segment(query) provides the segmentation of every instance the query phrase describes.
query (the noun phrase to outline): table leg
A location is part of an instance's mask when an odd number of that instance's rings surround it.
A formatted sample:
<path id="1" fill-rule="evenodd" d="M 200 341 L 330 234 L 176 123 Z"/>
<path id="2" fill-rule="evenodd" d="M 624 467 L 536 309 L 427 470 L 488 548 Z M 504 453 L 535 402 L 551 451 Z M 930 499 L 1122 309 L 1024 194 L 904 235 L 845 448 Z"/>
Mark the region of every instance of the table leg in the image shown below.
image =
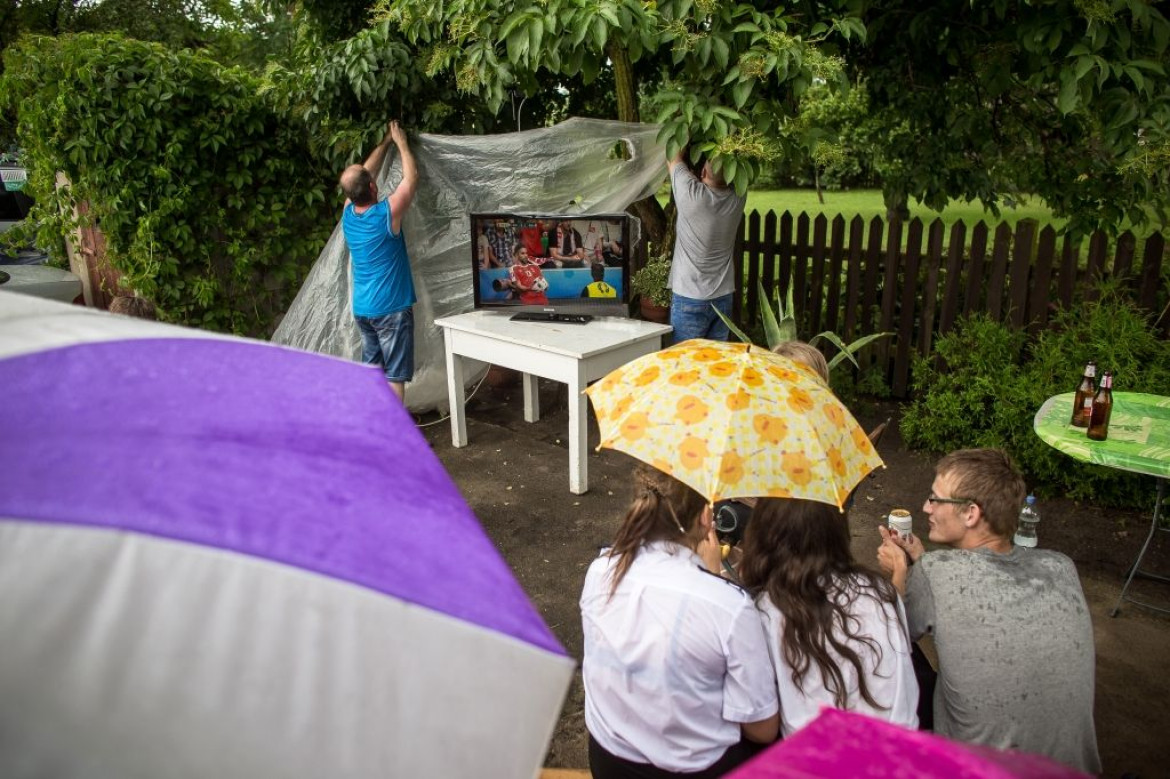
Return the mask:
<path id="1" fill-rule="evenodd" d="M 1129 573 L 1115 607 L 1110 612 L 1110 617 L 1116 617 L 1120 612 L 1122 602 L 1128 600 L 1139 605 L 1161 612 L 1170 613 L 1170 609 L 1164 608 L 1125 597 L 1126 593 L 1134 578 L 1140 574 L 1159 581 L 1170 582 L 1167 577 L 1159 576 L 1140 572 L 1140 564 L 1153 538 L 1160 528 L 1160 519 L 1167 479 L 1159 478 L 1157 484 L 1157 494 L 1150 531 Z"/>
<path id="2" fill-rule="evenodd" d="M 522 379 L 524 406 L 524 418 L 526 422 L 534 422 L 539 421 L 540 415 L 539 390 L 539 378 L 535 375 L 527 373 L 522 373 Z"/>
<path id="3" fill-rule="evenodd" d="M 588 491 L 588 467 L 587 458 L 588 430 L 587 398 L 583 392 L 586 386 L 581 368 L 579 364 L 576 377 L 568 386 L 569 426 L 569 451 L 570 491 L 575 494 L 582 494 Z"/>
<path id="4" fill-rule="evenodd" d="M 464 370 L 464 359 L 453 352 L 450 333 L 446 332 L 444 337 L 452 438 L 452 445 L 457 448 L 466 446 L 468 442 L 466 423 Z"/>

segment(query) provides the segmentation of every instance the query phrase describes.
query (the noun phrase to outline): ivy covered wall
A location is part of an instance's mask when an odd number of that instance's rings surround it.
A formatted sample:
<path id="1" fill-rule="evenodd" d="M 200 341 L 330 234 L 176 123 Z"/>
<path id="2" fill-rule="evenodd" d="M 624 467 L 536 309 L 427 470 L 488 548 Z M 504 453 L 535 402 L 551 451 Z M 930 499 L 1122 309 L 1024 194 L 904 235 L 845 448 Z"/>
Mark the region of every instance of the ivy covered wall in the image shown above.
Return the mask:
<path id="1" fill-rule="evenodd" d="M 37 243 L 60 256 L 64 237 L 75 227 L 74 204 L 84 201 L 107 241 L 109 262 L 122 274 L 123 282 L 154 302 L 165 320 L 222 331 L 265 337 L 291 300 L 334 225 L 337 209 L 333 171 L 313 161 L 303 127 L 271 99 L 256 76 L 189 50 L 171 51 L 154 44 L 108 35 L 80 35 L 26 39 L 5 53 L 0 99 L 6 112 L 19 118 L 17 132 L 29 166 L 29 189 L 37 201 L 28 223 L 35 225 Z M 57 189 L 56 172 L 64 173 L 71 185 Z"/>

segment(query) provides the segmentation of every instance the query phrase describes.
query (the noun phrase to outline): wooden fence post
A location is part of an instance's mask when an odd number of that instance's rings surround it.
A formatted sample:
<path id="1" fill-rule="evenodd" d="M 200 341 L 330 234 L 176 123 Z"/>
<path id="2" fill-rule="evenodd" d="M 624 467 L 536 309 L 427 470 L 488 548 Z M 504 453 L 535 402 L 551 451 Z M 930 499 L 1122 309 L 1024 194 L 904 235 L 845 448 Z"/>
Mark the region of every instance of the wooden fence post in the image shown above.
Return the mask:
<path id="1" fill-rule="evenodd" d="M 1115 243 L 1112 264 L 1107 263 L 1110 245 L 1103 232 L 1091 235 L 1084 270 L 1079 269 L 1080 245 L 1066 234 L 1057 255 L 1057 232 L 1049 225 L 1040 230 L 1034 220 L 1021 220 L 1014 232 L 1007 223 L 996 225 L 989 259 L 989 226 L 981 220 L 971 229 L 968 247 L 966 226 L 960 221 L 951 226 L 949 241 L 944 244 L 946 229 L 939 218 L 930 223 L 923 253 L 923 224 L 918 218 L 908 223 L 905 252 L 902 248 L 902 223 L 894 219 L 885 231 L 881 217 L 873 217 L 868 224 L 858 215 L 847 221 L 839 214 L 829 223 L 824 215 L 816 216 L 768 213 L 762 216 L 754 211 L 741 225 L 740 257 L 747 257 L 747 268 L 738 270 L 740 280 L 746 279 L 748 311 L 741 316 L 752 324 L 758 320 L 757 280 L 770 296 L 786 292 L 790 279 L 800 335 L 805 338 L 825 329 L 838 333 L 847 343 L 874 332 L 895 331 L 895 342 L 878 341 L 858 358 L 863 370 L 875 367 L 882 371 L 896 397 L 908 396 L 913 353 L 929 357 L 937 336 L 951 331 L 960 317 L 980 312 L 1034 335 L 1049 325 L 1053 307 L 1070 308 L 1079 293 L 1091 300 L 1096 286 L 1106 276 L 1129 280 L 1137 304 L 1148 311 L 1165 337 L 1170 337 L 1170 305 L 1162 300 L 1166 240 L 1158 232 L 1147 238 L 1139 254 L 1132 232 L 1123 233 Z"/>

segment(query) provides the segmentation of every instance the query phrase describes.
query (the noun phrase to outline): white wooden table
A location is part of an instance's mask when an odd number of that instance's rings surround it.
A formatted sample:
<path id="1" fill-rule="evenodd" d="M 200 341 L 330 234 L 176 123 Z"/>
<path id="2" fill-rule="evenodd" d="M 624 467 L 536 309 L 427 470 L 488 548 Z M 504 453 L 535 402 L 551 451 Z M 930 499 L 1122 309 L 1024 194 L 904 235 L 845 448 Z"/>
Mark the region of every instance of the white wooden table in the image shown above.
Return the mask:
<path id="1" fill-rule="evenodd" d="M 465 371 L 469 362 L 485 362 L 516 370 L 523 373 L 524 420 L 531 422 L 539 420 L 538 377 L 568 384 L 569 426 L 569 472 L 571 493 L 580 494 L 588 490 L 587 457 L 587 399 L 583 392 L 587 385 L 637 357 L 662 349 L 662 337 L 671 332 L 670 326 L 626 318 L 600 317 L 584 325 L 535 322 L 511 321 L 507 312 L 477 311 L 436 320 L 444 334 L 453 446 L 467 446 L 465 403 Z"/>

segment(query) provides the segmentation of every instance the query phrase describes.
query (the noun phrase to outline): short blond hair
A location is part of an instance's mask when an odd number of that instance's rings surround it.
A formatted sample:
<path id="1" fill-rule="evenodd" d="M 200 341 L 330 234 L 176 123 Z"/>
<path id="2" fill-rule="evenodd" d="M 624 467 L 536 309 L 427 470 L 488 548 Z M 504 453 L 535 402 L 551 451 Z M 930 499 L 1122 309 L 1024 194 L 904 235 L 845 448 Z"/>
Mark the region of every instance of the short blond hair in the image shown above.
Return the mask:
<path id="1" fill-rule="evenodd" d="M 813 370 L 827 385 L 830 381 L 830 372 L 826 359 L 819 349 L 805 342 L 797 340 L 782 341 L 773 347 L 772 352 L 804 365 Z"/>

